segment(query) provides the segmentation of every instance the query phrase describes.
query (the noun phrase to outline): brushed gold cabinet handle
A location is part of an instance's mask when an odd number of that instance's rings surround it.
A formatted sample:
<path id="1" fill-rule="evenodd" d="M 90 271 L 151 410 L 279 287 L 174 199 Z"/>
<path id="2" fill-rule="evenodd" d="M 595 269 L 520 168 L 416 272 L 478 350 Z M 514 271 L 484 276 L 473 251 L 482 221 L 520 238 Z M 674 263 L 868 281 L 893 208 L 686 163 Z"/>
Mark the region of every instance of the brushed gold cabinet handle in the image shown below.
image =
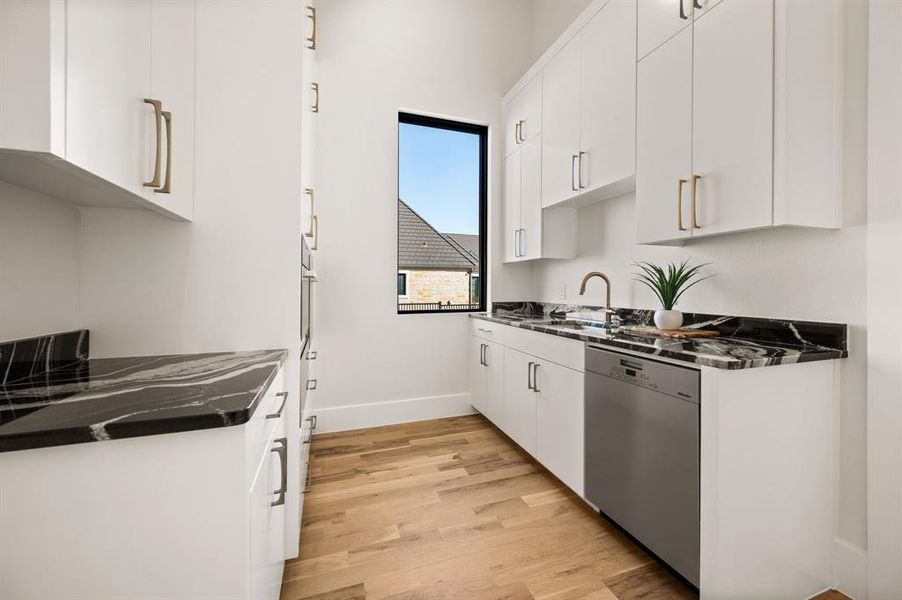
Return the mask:
<path id="1" fill-rule="evenodd" d="M 310 85 L 312 90 L 315 94 L 315 98 L 314 102 L 311 107 L 312 112 L 317 113 L 319 112 L 319 85 L 316 81 Z"/>
<path id="2" fill-rule="evenodd" d="M 162 187 L 154 190 L 155 193 L 165 193 L 167 194 L 171 192 L 172 153 L 172 113 L 169 111 L 162 111 L 162 115 L 166 125 L 167 153 L 166 169 L 164 182 Z"/>
<path id="3" fill-rule="evenodd" d="M 314 242 L 310 249 L 311 250 L 318 250 L 318 218 L 315 214 L 311 218 L 311 223 L 312 235 L 308 236 L 313 238 Z"/>
<path id="4" fill-rule="evenodd" d="M 580 151 L 578 155 L 578 186 L 581 190 L 587 187 L 587 184 L 583 184 L 583 157 L 587 153 L 584 151 Z"/>
<path id="5" fill-rule="evenodd" d="M 678 211 L 677 215 L 678 231 L 687 231 L 687 228 L 683 227 L 682 214 L 682 194 L 683 184 L 687 182 L 687 180 L 680 178 L 682 179 L 678 179 Z"/>
<path id="6" fill-rule="evenodd" d="M 161 146 L 162 120 L 162 105 L 161 101 L 149 98 L 145 98 L 144 103 L 152 105 L 154 109 L 156 140 L 155 162 L 153 178 L 149 181 L 143 182 L 143 186 L 156 188 L 160 186 L 161 166 L 161 158 L 162 150 Z"/>
<path id="7" fill-rule="evenodd" d="M 307 44 L 307 48 L 312 50 L 316 50 L 316 39 L 317 37 L 316 33 L 317 21 L 316 12 L 316 8 L 311 6 L 306 6 L 308 13 L 308 17 L 312 22 L 312 28 L 310 37 L 306 38 Z"/>
<path id="8" fill-rule="evenodd" d="M 571 191 L 578 191 L 579 189 L 575 181 L 574 173 L 574 169 L 579 158 L 579 154 L 573 154 L 571 160 Z"/>
<path id="9" fill-rule="evenodd" d="M 701 228 L 701 225 L 697 221 L 697 183 L 701 176 L 697 175 L 692 175 L 691 196 L 692 227 L 694 229 Z"/>
<path id="10" fill-rule="evenodd" d="M 305 194 L 309 196 L 310 200 L 310 213 L 311 217 L 310 222 L 310 227 L 308 231 L 305 235 L 309 237 L 313 235 L 313 221 L 314 217 L 312 216 L 315 211 L 314 197 L 315 199 L 313 188 L 305 188 Z"/>

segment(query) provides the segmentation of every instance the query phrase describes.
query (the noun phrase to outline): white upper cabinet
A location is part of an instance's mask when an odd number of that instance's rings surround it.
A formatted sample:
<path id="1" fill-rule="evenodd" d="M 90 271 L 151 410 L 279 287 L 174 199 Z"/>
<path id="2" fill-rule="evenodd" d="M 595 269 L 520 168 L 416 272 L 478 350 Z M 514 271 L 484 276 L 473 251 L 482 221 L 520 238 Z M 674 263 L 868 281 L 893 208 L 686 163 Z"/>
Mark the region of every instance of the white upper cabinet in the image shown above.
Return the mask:
<path id="1" fill-rule="evenodd" d="M 317 18 L 316 8 L 313 0 L 306 0 L 304 7 L 306 18 L 306 34 L 304 40 L 304 49 L 301 63 L 304 104 L 301 121 L 301 179 L 304 197 L 301 202 L 301 230 L 309 239 L 310 246 L 318 249 L 318 216 L 316 216 L 317 198 L 315 175 L 316 166 L 315 162 L 316 128 L 319 109 L 319 87 L 316 58 L 317 32 L 316 18 Z"/>
<path id="2" fill-rule="evenodd" d="M 638 74 L 636 194 L 637 238 L 640 243 L 685 238 L 691 234 L 688 183 L 691 177 L 692 97 L 692 29 L 682 31 L 659 50 L 638 63 Z"/>
<path id="3" fill-rule="evenodd" d="M 693 95 L 692 178 L 689 185 L 695 211 L 692 224 L 694 236 L 757 228 L 772 225 L 773 115 L 773 3 L 769 0 L 725 0 L 695 21 Z"/>
<path id="4" fill-rule="evenodd" d="M 842 153 L 843 37 L 865 34 L 847 31 L 841 3 L 823 2 L 776 3 L 772 0 L 700 0 L 695 3 L 692 23 L 638 60 L 636 178 L 637 230 L 639 243 L 678 243 L 686 239 L 775 226 L 840 228 L 843 170 Z M 643 3 L 639 4 L 639 31 L 643 29 Z"/>
<path id="5" fill-rule="evenodd" d="M 543 69 L 542 152 L 542 187 L 541 197 L 543 206 L 552 206 L 579 194 L 578 170 L 580 135 L 580 41 L 578 37 L 573 39 L 550 60 Z"/>
<path id="6" fill-rule="evenodd" d="M 504 255 L 504 262 L 513 262 L 519 260 L 521 252 L 520 240 L 521 206 L 521 153 L 518 151 L 504 158 L 503 185 L 503 215 L 504 229 L 503 233 Z"/>
<path id="7" fill-rule="evenodd" d="M 504 139 L 505 156 L 509 155 L 523 143 L 534 138 L 541 133 L 542 105 L 542 74 L 539 73 L 517 94 L 503 105 L 505 130 Z"/>
<path id="8" fill-rule="evenodd" d="M 145 193 L 150 200 L 187 219 L 193 218 L 195 124 L 195 3 L 178 0 L 152 0 L 151 83 L 150 98 L 161 100 L 162 108 L 169 115 L 164 115 L 161 143 L 161 174 L 163 186 L 159 188 L 145 187 Z M 155 143 L 151 148 L 155 164 Z M 151 142 L 157 140 L 154 133 Z"/>
<path id="9" fill-rule="evenodd" d="M 635 52 L 636 2 L 632 0 L 611 0 L 586 26 L 582 33 L 580 124 L 580 149 L 583 158 L 578 163 L 581 170 L 577 179 L 582 192 L 591 192 L 611 187 L 606 196 L 615 195 L 634 188 L 636 124 L 636 59 Z"/>
<path id="10" fill-rule="evenodd" d="M 543 68 L 543 94 L 542 204 L 546 207 L 561 205 L 577 206 L 633 190 L 635 169 L 636 0 L 611 0 L 591 18 L 581 32 L 567 43 Z"/>
<path id="11" fill-rule="evenodd" d="M 98 0 L 0 0 L 0 42 L 5 62 L 0 79 L 0 179 L 81 205 L 149 208 L 178 219 L 189 220 L 193 213 L 194 101 L 194 1 L 132 0 L 123 3 Z"/>
<path id="12" fill-rule="evenodd" d="M 523 143 L 520 150 L 521 160 L 520 175 L 521 179 L 520 216 L 520 258 L 526 260 L 539 258 L 543 255 L 543 218 L 541 202 L 541 138 L 534 138 Z"/>
<path id="13" fill-rule="evenodd" d="M 640 59 L 675 35 L 690 24 L 694 6 L 700 0 L 638 0 L 638 55 Z"/>
<path id="14" fill-rule="evenodd" d="M 66 55 L 66 160 L 75 165 L 137 195 L 145 195 L 144 181 L 149 181 L 154 171 L 151 147 L 155 143 L 153 127 L 154 109 L 143 101 L 151 95 L 151 0 L 132 0 L 128 2 L 109 2 L 105 0 L 69 0 L 67 4 Z"/>

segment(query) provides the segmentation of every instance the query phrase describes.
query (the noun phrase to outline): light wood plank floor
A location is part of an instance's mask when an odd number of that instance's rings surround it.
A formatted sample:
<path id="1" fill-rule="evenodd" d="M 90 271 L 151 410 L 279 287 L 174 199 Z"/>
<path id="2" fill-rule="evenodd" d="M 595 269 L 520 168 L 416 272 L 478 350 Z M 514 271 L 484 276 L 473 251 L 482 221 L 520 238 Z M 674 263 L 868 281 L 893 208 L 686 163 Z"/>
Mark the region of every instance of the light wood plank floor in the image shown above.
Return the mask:
<path id="1" fill-rule="evenodd" d="M 311 452 L 312 486 L 306 496 L 299 558 L 286 563 L 281 600 L 421 599 L 452 600 L 535 599 L 658 600 L 698 597 L 593 511 L 484 418 L 476 415 L 315 436 Z M 824 596 L 822 600 L 840 600 L 845 596 Z"/>

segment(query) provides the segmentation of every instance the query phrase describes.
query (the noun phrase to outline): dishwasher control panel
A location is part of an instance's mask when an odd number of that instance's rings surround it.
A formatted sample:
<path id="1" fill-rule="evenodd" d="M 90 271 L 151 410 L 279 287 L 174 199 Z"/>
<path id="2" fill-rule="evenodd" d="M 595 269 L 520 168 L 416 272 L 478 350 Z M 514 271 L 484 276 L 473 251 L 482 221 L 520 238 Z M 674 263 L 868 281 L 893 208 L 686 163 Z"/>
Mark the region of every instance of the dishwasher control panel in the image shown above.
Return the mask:
<path id="1" fill-rule="evenodd" d="M 592 346 L 588 346 L 586 357 L 586 367 L 588 371 L 666 394 L 692 402 L 699 403 L 700 370 L 636 357 Z"/>

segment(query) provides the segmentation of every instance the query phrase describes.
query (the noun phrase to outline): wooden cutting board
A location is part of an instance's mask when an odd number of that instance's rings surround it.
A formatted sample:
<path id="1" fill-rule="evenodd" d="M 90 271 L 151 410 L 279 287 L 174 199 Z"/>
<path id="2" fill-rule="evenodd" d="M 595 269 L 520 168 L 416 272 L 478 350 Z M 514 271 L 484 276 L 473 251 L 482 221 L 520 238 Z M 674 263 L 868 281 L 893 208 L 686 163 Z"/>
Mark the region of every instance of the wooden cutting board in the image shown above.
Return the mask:
<path id="1" fill-rule="evenodd" d="M 623 331 L 631 332 L 644 335 L 648 335 L 678 339 L 705 338 L 715 337 L 719 336 L 719 332 L 711 330 L 690 329 L 668 330 L 662 330 L 655 327 L 641 326 L 629 326 L 620 328 Z"/>

